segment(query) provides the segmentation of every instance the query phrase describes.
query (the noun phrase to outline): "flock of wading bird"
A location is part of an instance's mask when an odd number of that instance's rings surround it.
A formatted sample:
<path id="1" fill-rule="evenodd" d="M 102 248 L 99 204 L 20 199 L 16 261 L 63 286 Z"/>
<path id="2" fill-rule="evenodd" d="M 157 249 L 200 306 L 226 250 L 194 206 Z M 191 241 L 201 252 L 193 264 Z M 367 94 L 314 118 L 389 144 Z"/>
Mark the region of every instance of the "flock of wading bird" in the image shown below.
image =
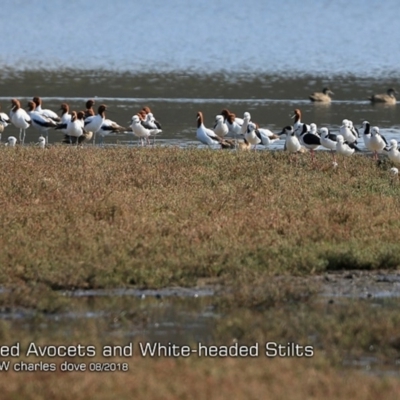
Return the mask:
<path id="1" fill-rule="evenodd" d="M 32 126 L 41 133 L 38 144 L 40 148 L 45 148 L 48 143 L 48 135 L 50 129 L 58 130 L 64 134 L 63 143 L 80 145 L 93 139 L 93 145 L 97 134 L 103 143 L 104 137 L 110 134 L 120 132 L 132 133 L 138 137 L 142 145 L 144 141 L 150 143 L 149 136 L 154 136 L 162 132 L 160 124 L 154 117 L 149 107 L 144 107 L 135 115 L 131 119 L 129 128 L 126 128 L 111 120 L 106 118 L 105 113 L 107 109 L 106 105 L 102 104 L 98 107 L 97 114 L 94 110 L 94 100 L 88 100 L 85 105 L 86 109 L 83 111 L 70 111 L 68 103 L 62 103 L 60 107 L 61 116 L 49 109 L 42 108 L 42 99 L 39 97 L 34 97 L 27 105 L 27 111 L 21 107 L 21 102 L 17 99 L 11 99 L 11 109 L 9 115 L 3 112 L 0 113 L 0 141 L 1 139 L 1 134 L 8 125 L 12 124 L 19 129 L 19 140 L 13 136 L 9 136 L 6 145 L 14 148 L 18 142 L 23 146 L 25 139 L 26 129 Z"/>
<path id="2" fill-rule="evenodd" d="M 294 158 L 299 153 L 309 150 L 313 163 L 315 159 L 314 150 L 321 147 L 331 151 L 333 159 L 333 168 L 337 167 L 336 154 L 347 157 L 361 151 L 357 144 L 362 137 L 366 149 L 373 153 L 374 160 L 378 160 L 378 153 L 386 154 L 394 164 L 400 164 L 400 153 L 397 141 L 393 139 L 388 143 L 385 137 L 380 134 L 379 127 L 370 125 L 368 121 L 363 121 L 360 133 L 351 120 L 344 119 L 339 130 L 339 134 L 332 134 L 328 128 L 322 127 L 319 132 L 315 123 L 308 124 L 301 122 L 301 113 L 300 109 L 295 109 L 293 114 L 294 124 L 284 127 L 280 133 L 275 134 L 268 129 L 260 128 L 258 124 L 251 121 L 251 114 L 245 111 L 243 118 L 239 118 L 227 109 L 223 109 L 220 115 L 216 115 L 214 129 L 209 129 L 204 126 L 204 118 L 202 112 L 197 112 L 197 139 L 204 144 L 211 146 L 217 144 L 222 148 L 236 148 L 244 150 L 256 149 L 257 144 L 267 147 L 282 136 L 286 135 L 284 150 L 294 154 Z M 389 88 L 386 94 L 375 94 L 367 99 L 374 103 L 396 104 L 395 89 Z M 312 102 L 330 103 L 333 92 L 328 88 L 324 88 L 322 92 L 312 93 L 309 97 Z M 392 174 L 397 176 L 399 170 L 395 167 L 390 170 Z M 231 136 L 235 139 L 226 139 Z M 238 137 L 243 138 L 238 141 Z"/>
<path id="3" fill-rule="evenodd" d="M 267 147 L 282 136 L 286 135 L 284 149 L 296 157 L 297 153 L 310 151 L 312 163 L 315 159 L 314 150 L 320 147 L 330 150 L 333 158 L 333 167 L 337 166 L 336 154 L 348 157 L 360 150 L 357 146 L 357 142 L 362 138 L 366 149 L 372 152 L 374 159 L 378 160 L 378 153 L 386 154 L 393 163 L 400 164 L 400 153 L 396 139 L 391 139 L 389 144 L 379 131 L 379 127 L 375 126 L 371 127 L 368 121 L 363 121 L 361 134 L 349 119 L 344 119 L 337 135 L 330 132 L 325 126 L 318 131 L 315 123 L 308 124 L 301 122 L 301 112 L 298 108 L 293 113 L 294 124 L 284 127 L 280 133 L 276 134 L 268 129 L 260 128 L 258 124 L 252 121 L 249 111 L 244 113 L 243 118 L 239 118 L 232 112 L 225 108 L 216 117 L 213 129 L 209 129 L 204 126 L 203 112 L 197 112 L 197 126 L 196 137 L 202 143 L 209 146 L 219 146 L 226 149 L 255 150 L 258 144 Z M 93 140 L 95 144 L 95 136 L 99 136 L 102 144 L 105 136 L 114 133 L 132 133 L 137 137 L 143 147 L 144 143 L 150 144 L 150 138 L 162 132 L 161 125 L 155 118 L 149 107 L 144 107 L 132 117 L 128 129 L 105 117 L 107 106 L 102 104 L 98 107 L 97 114 L 94 110 L 94 100 L 87 100 L 84 111 L 70 111 L 68 103 L 62 103 L 59 110 L 61 115 L 51 110 L 42 108 L 42 98 L 34 97 L 27 105 L 27 111 L 21 107 L 20 101 L 16 99 L 11 99 L 11 109 L 9 115 L 0 112 L 0 136 L 9 123 L 19 128 L 19 144 L 24 145 L 26 129 L 32 126 L 42 133 L 37 144 L 44 149 L 48 143 L 48 133 L 51 128 L 60 131 L 64 134 L 63 143 L 76 145 Z M 389 88 L 386 94 L 379 94 L 369 97 L 370 102 L 379 103 L 396 104 L 395 89 Z M 329 88 L 325 88 L 320 92 L 312 93 L 309 97 L 311 101 L 329 103 L 333 94 Z M 10 136 L 7 141 L 6 146 L 14 147 L 18 142 L 17 138 Z"/>

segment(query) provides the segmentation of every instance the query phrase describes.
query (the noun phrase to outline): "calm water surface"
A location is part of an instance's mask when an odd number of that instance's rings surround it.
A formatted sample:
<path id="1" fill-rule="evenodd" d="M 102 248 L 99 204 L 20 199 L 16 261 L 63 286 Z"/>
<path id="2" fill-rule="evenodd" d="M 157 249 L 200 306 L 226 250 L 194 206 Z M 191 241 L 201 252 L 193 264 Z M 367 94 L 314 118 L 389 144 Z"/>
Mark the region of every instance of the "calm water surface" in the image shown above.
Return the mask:
<path id="1" fill-rule="evenodd" d="M 253 120 L 275 132 L 279 132 L 283 127 L 294 122 L 290 117 L 295 108 L 300 108 L 303 114 L 302 121 L 309 123 L 313 122 L 320 126 L 329 126 L 333 132 L 338 130 L 344 118 L 351 119 L 358 128 L 365 119 L 373 125 L 379 126 L 388 139 L 400 137 L 400 120 L 397 106 L 371 105 L 366 98 L 374 92 L 383 91 L 388 87 L 397 85 L 392 79 L 359 78 L 343 76 L 336 76 L 328 81 L 317 77 L 291 77 L 275 75 L 258 74 L 250 77 L 237 74 L 199 74 L 191 75 L 176 73 L 135 74 L 127 73 L 109 73 L 98 71 L 81 72 L 47 73 L 42 72 L 28 73 L 18 73 L 16 77 L 3 78 L 1 83 L 2 93 L 0 100 L 3 111 L 9 107 L 11 97 L 18 97 L 24 106 L 34 95 L 42 96 L 45 108 L 57 110 L 62 102 L 68 102 L 72 110 L 83 110 L 85 102 L 88 98 L 95 98 L 97 105 L 104 103 L 109 107 L 108 117 L 126 127 L 132 116 L 145 105 L 150 106 L 164 129 L 157 143 L 185 146 L 199 143 L 195 140 L 196 130 L 196 113 L 201 110 L 205 116 L 205 126 L 212 127 L 215 116 L 224 108 L 228 108 L 241 117 L 245 111 L 250 112 Z M 327 83 L 335 93 L 334 99 L 330 105 L 314 104 L 308 100 L 308 94 L 316 90 L 320 90 Z M 133 135 L 120 134 L 107 137 L 106 144 L 131 144 Z M 34 128 L 28 128 L 26 143 L 37 141 L 39 134 Z M 62 134 L 56 131 L 50 131 L 50 144 L 62 141 Z M 11 135 L 19 136 L 16 127 L 9 126 L 3 134 L 3 139 Z M 283 140 L 275 143 L 273 147 L 279 149 L 283 147 Z"/>

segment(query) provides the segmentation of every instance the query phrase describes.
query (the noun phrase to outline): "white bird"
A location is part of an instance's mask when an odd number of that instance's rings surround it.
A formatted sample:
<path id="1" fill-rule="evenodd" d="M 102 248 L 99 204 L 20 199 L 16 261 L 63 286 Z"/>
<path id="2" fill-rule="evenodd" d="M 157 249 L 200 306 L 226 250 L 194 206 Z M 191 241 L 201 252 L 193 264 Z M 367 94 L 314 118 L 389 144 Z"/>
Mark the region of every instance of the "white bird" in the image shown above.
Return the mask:
<path id="1" fill-rule="evenodd" d="M 59 110 L 62 111 L 61 114 L 61 118 L 59 123 L 55 129 L 58 130 L 59 130 L 65 134 L 67 133 L 67 129 L 66 128 L 69 121 L 71 121 L 71 115 L 69 112 L 69 105 L 66 103 L 62 103 Z"/>
<path id="2" fill-rule="evenodd" d="M 5 143 L 5 145 L 11 147 L 15 147 L 17 142 L 17 138 L 13 136 L 10 136 L 9 138 L 8 136 L 7 143 Z"/>
<path id="3" fill-rule="evenodd" d="M 251 116 L 249 112 L 244 112 L 243 121 L 242 125 L 241 126 L 241 134 L 243 134 L 244 135 L 247 131 L 248 124 L 251 122 Z"/>
<path id="4" fill-rule="evenodd" d="M 2 112 L 0 112 L 0 142 L 1 140 L 1 135 L 5 128 L 10 124 L 11 124 L 11 121 L 9 117 L 6 113 Z"/>
<path id="5" fill-rule="evenodd" d="M 10 112 L 10 117 L 11 121 L 15 127 L 19 128 L 19 139 L 20 143 L 24 144 L 26 129 L 28 129 L 32 123 L 31 117 L 28 114 L 23 108 L 22 110 L 19 100 L 13 98 L 11 101 L 12 104 Z"/>
<path id="6" fill-rule="evenodd" d="M 314 161 L 314 150 L 318 148 L 321 144 L 321 140 L 319 134 L 318 136 L 317 127 L 315 123 L 312 123 L 307 131 L 307 125 L 303 123 L 303 129 L 299 137 L 300 141 L 300 142 L 305 148 L 310 150 L 312 161 Z"/>
<path id="7" fill-rule="evenodd" d="M 336 149 L 337 153 L 341 155 L 346 157 L 350 157 L 355 151 L 355 149 L 351 148 L 347 143 L 346 144 L 342 135 L 338 135 L 337 138 L 337 142 Z M 345 168 L 345 163 L 344 166 Z"/>
<path id="8" fill-rule="evenodd" d="M 351 129 L 352 125 L 352 122 L 346 119 L 345 118 L 342 122 L 342 126 L 340 128 L 339 132 L 341 136 L 343 136 L 345 142 L 349 144 L 354 143 L 356 143 L 358 138 L 354 130 Z"/>
<path id="9" fill-rule="evenodd" d="M 57 124 L 56 130 L 60 130 L 65 133 L 65 136 L 63 142 L 71 144 L 75 143 L 78 144 L 77 138 L 83 135 L 85 131 L 84 126 L 84 122 L 83 118 L 84 114 L 83 112 L 76 113 L 78 112 L 73 111 L 70 119 L 63 123 Z"/>
<path id="10" fill-rule="evenodd" d="M 371 135 L 370 128 L 370 124 L 368 121 L 364 121 L 362 124 L 363 130 L 363 136 L 364 144 L 367 150 L 372 151 L 373 151 L 371 147 L 370 146 Z"/>
<path id="11" fill-rule="evenodd" d="M 29 101 L 28 104 L 28 113 L 31 118 L 32 124 L 33 127 L 39 131 L 42 135 L 45 134 L 46 136 L 46 143 L 48 143 L 48 131 L 50 128 L 54 128 L 58 125 L 57 124 L 53 119 L 47 117 L 42 113 L 36 111 L 36 105 L 33 101 Z"/>
<path id="12" fill-rule="evenodd" d="M 232 114 L 229 114 L 226 120 L 226 123 L 228 127 L 229 133 L 230 134 L 236 139 L 237 135 L 241 135 L 241 128 L 242 124 L 239 124 L 236 120 L 236 116 L 234 113 L 230 113 Z"/>
<path id="13" fill-rule="evenodd" d="M 44 149 L 45 149 L 46 145 L 46 141 L 45 137 L 41 136 L 40 136 L 38 140 L 37 146 L 38 144 L 39 148 Z"/>
<path id="14" fill-rule="evenodd" d="M 98 108 L 98 112 L 97 114 L 93 116 L 89 116 L 84 119 L 84 127 L 85 131 L 88 131 L 93 132 L 93 144 L 95 144 L 95 136 L 96 134 L 99 130 L 104 122 L 105 118 L 105 111 L 107 110 L 107 106 L 103 104 L 101 104 Z"/>
<path id="15" fill-rule="evenodd" d="M 331 150 L 334 161 L 336 160 L 335 154 L 337 142 L 337 135 L 330 133 L 329 129 L 323 126 L 320 130 L 320 137 L 321 145 L 326 148 L 330 150 Z"/>
<path id="16" fill-rule="evenodd" d="M 389 171 L 392 185 L 393 184 L 397 184 L 398 182 L 398 176 L 399 172 L 398 168 L 394 167 L 392 167 Z"/>
<path id="17" fill-rule="evenodd" d="M 307 131 L 310 130 L 310 126 L 301 122 L 301 113 L 300 109 L 296 109 L 295 108 L 294 113 L 291 117 L 292 118 L 294 118 L 294 123 L 293 128 L 296 136 L 299 137 L 300 135 L 303 131 L 303 125 L 307 125 L 306 126 Z"/>
<path id="18" fill-rule="evenodd" d="M 126 128 L 125 128 L 121 126 L 117 123 L 109 119 L 105 119 L 101 127 L 97 133 L 100 137 L 101 139 L 100 144 L 104 144 L 104 137 L 114 133 L 126 131 Z"/>
<path id="19" fill-rule="evenodd" d="M 350 120 L 348 120 L 348 124 L 350 131 L 354 137 L 355 138 L 354 143 L 357 144 L 357 140 L 359 139 L 360 135 L 358 129 L 354 127 L 353 122 Z"/>
<path id="20" fill-rule="evenodd" d="M 9 117 L 6 113 L 2 112 L 0 112 L 0 126 L 1 124 L 4 128 L 7 127 L 10 123 L 11 125 L 11 121 Z"/>
<path id="21" fill-rule="evenodd" d="M 243 119 L 236 117 L 236 115 L 228 110 L 224 108 L 221 112 L 221 114 L 224 118 L 224 120 L 228 127 L 228 134 L 233 136 L 235 139 L 237 135 L 241 135 L 241 128 L 244 122 Z"/>
<path id="22" fill-rule="evenodd" d="M 198 112 L 197 115 L 197 127 L 196 136 L 198 140 L 202 143 L 206 145 L 211 146 L 215 144 L 219 144 L 221 142 L 221 138 L 217 135 L 216 135 L 214 131 L 205 127 L 204 122 L 204 120 L 202 112 Z"/>
<path id="23" fill-rule="evenodd" d="M 262 130 L 257 128 L 256 124 L 252 122 L 250 122 L 247 126 L 247 130 L 244 136 L 245 136 L 246 141 L 252 145 L 254 145 L 254 150 L 256 150 L 256 148 L 257 144 L 261 144 L 266 147 L 269 147 L 269 145 L 277 140 L 280 140 L 276 136 L 272 138 L 264 132 L 267 130 Z M 268 131 L 271 133 L 273 132 Z"/>
<path id="24" fill-rule="evenodd" d="M 150 129 L 157 129 L 161 131 L 159 132 L 162 132 L 162 128 L 160 123 L 157 121 L 152 112 L 148 112 L 146 115 L 144 122 Z"/>
<path id="25" fill-rule="evenodd" d="M 151 110 L 147 107 L 144 107 L 143 110 L 145 113 L 144 117 L 145 119 L 141 121 L 141 124 L 152 132 L 153 133 L 150 134 L 154 136 L 153 141 L 153 146 L 155 142 L 155 136 L 163 132 L 162 131 L 161 125 L 155 118 L 152 112 L 150 111 L 149 110 L 146 114 L 146 109 Z"/>
<path id="26" fill-rule="evenodd" d="M 284 134 L 286 134 L 285 147 L 285 151 L 287 151 L 290 153 L 297 153 L 301 151 L 301 145 L 298 139 L 292 126 L 287 126 L 283 128 L 283 129 L 278 135 L 280 136 Z"/>
<path id="27" fill-rule="evenodd" d="M 374 159 L 378 161 L 378 153 L 382 152 L 387 146 L 387 142 L 385 138 L 379 133 L 379 127 L 375 126 L 371 128 L 371 137 L 370 142 L 369 144 L 371 149 L 374 153 Z"/>
<path id="28" fill-rule="evenodd" d="M 400 164 L 400 152 L 398 148 L 398 144 L 396 140 L 395 139 L 391 139 L 390 142 L 390 147 L 388 152 L 388 156 L 391 161 L 396 164 Z"/>
<path id="29" fill-rule="evenodd" d="M 223 137 L 227 135 L 229 131 L 229 129 L 222 115 L 216 115 L 215 119 L 215 123 L 213 129 L 215 134 L 221 137 Z"/>
<path id="30" fill-rule="evenodd" d="M 393 167 L 390 169 L 390 173 L 393 175 L 398 175 L 399 171 L 398 168 Z"/>
<path id="31" fill-rule="evenodd" d="M 57 114 L 57 113 L 51 110 L 47 109 L 42 109 L 42 99 L 39 97 L 33 97 L 32 101 L 34 102 L 36 107 L 35 110 L 46 117 L 51 119 L 55 122 L 60 122 L 60 118 Z"/>
<path id="32" fill-rule="evenodd" d="M 130 126 L 134 135 L 138 137 L 141 142 L 142 147 L 143 145 L 143 140 L 147 141 L 148 144 L 149 142 L 149 137 L 153 134 L 157 134 L 159 130 L 157 129 L 148 129 L 143 126 L 140 119 L 138 115 L 134 115 L 131 120 L 131 124 Z"/>
<path id="33" fill-rule="evenodd" d="M 214 131 L 205 127 L 204 122 L 204 118 L 202 112 L 199 111 L 197 114 L 197 125 L 196 136 L 199 141 L 204 144 L 210 146 L 217 144 L 221 145 L 221 148 L 235 148 L 237 142 L 233 141 L 225 140 L 216 135 Z"/>

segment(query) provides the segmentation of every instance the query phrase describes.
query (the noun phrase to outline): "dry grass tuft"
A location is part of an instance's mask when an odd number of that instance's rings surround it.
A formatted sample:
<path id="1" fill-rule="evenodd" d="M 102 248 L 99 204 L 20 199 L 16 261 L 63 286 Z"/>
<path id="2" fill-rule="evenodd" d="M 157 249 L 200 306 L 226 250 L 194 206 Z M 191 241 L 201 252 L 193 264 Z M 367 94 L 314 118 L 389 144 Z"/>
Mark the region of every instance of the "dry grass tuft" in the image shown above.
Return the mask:
<path id="1" fill-rule="evenodd" d="M 332 269 L 355 268 L 397 268 L 400 262 L 397 239 L 399 224 L 399 186 L 391 184 L 385 169 L 378 167 L 367 157 L 354 157 L 348 161 L 346 169 L 339 168 L 326 171 L 310 164 L 306 154 L 297 165 L 288 162 L 287 154 L 280 152 L 245 153 L 190 150 L 183 151 L 177 148 L 67 148 L 55 146 L 45 151 L 29 147 L 0 150 L 5 172 L 0 176 L 0 231 L 0 284 L 10 286 L 36 282 L 52 289 L 69 288 L 91 288 L 125 286 L 158 287 L 168 285 L 192 285 L 200 278 L 235 277 L 255 270 L 268 275 L 285 274 L 308 274 Z M 329 162 L 329 154 L 320 154 L 320 167 Z"/>

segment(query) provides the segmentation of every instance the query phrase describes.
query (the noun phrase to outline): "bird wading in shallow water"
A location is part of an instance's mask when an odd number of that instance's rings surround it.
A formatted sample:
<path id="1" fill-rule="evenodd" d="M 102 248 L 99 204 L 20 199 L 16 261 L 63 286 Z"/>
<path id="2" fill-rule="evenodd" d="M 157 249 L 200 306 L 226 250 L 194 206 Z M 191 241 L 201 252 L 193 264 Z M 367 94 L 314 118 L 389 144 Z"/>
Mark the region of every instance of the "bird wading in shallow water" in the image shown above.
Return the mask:
<path id="1" fill-rule="evenodd" d="M 374 154 L 374 160 L 378 161 L 378 153 L 381 153 L 384 149 L 388 147 L 388 145 L 386 139 L 380 134 L 379 129 L 377 126 L 375 126 L 371 128 L 371 138 L 369 142 L 369 145 Z"/>
<path id="2" fill-rule="evenodd" d="M 214 131 L 205 127 L 203 113 L 199 111 L 197 114 L 197 125 L 196 136 L 198 140 L 202 143 L 211 147 L 212 146 L 218 144 L 223 148 L 235 148 L 237 142 L 235 141 L 226 140 L 216 135 Z"/>
<path id="3" fill-rule="evenodd" d="M 19 129 L 19 141 L 23 146 L 25 138 L 26 133 L 26 129 L 27 129 L 31 126 L 32 122 L 31 118 L 27 112 L 21 108 L 20 102 L 16 99 L 11 99 L 11 105 L 10 118 L 13 125 Z"/>

